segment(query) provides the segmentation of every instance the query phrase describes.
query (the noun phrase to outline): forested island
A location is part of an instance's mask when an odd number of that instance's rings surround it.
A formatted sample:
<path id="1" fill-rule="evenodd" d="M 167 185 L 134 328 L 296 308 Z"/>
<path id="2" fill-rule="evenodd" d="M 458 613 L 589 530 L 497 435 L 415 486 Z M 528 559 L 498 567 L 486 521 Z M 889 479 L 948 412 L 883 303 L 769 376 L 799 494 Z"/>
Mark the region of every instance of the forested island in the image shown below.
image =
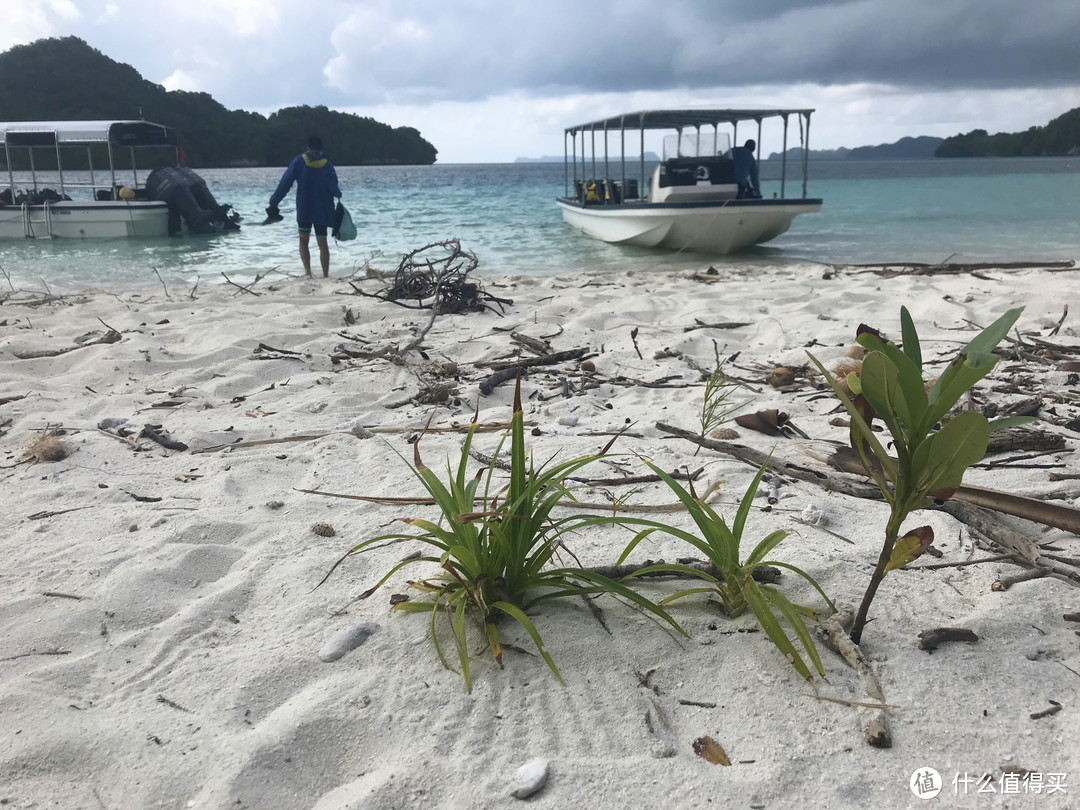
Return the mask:
<path id="1" fill-rule="evenodd" d="M 1075 108 L 1052 120 L 1044 127 L 1034 126 L 1023 132 L 989 134 L 984 128 L 942 139 L 930 136 L 906 137 L 892 144 L 830 150 L 809 150 L 810 158 L 820 160 L 876 160 L 985 157 L 1063 156 L 1080 154 L 1080 108 Z M 797 147 L 787 150 L 788 161 L 801 158 L 801 149 Z M 781 153 L 771 153 L 767 160 L 780 160 Z"/>
<path id="2" fill-rule="evenodd" d="M 309 134 L 318 133 L 326 143 L 328 153 L 337 165 L 433 164 L 438 151 L 412 127 L 395 128 L 366 117 L 331 110 L 324 106 L 287 107 L 267 116 L 241 110 L 229 110 L 206 93 L 171 91 L 144 79 L 133 67 L 115 61 L 74 36 L 41 40 L 0 53 L 0 118 L 7 120 L 120 120 L 144 118 L 176 129 L 189 164 L 196 168 L 242 166 L 282 166 L 297 155 Z"/>
<path id="3" fill-rule="evenodd" d="M 1075 108 L 1050 121 L 1045 127 L 1032 127 L 1025 131 L 1016 133 L 999 133 L 991 135 L 984 129 L 978 129 L 945 139 L 936 151 L 936 157 L 1002 157 L 1025 156 L 1059 156 L 1080 154 L 1080 108 Z"/>

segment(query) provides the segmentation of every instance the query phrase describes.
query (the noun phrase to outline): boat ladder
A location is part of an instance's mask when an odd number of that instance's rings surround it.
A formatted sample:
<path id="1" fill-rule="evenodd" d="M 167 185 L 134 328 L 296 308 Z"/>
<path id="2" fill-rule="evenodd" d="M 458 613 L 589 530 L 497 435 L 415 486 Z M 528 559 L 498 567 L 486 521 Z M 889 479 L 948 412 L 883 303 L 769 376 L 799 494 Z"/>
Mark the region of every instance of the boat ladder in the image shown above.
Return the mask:
<path id="1" fill-rule="evenodd" d="M 22 206 L 22 216 L 24 228 L 24 234 L 27 238 L 48 237 L 53 237 L 52 224 L 52 214 L 49 202 L 45 201 L 42 206 L 41 217 L 34 217 L 34 206 L 24 203 Z M 37 233 L 36 225 L 43 225 L 45 233 L 41 234 Z"/>

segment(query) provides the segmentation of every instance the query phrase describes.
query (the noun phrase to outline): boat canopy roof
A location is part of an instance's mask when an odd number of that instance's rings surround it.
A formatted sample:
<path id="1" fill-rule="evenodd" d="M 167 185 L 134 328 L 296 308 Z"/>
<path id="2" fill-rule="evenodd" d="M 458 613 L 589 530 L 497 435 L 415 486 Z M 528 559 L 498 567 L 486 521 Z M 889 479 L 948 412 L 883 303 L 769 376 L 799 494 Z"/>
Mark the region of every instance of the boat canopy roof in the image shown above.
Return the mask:
<path id="1" fill-rule="evenodd" d="M 68 146 L 104 143 L 135 147 L 150 146 L 174 146 L 178 143 L 175 131 L 165 126 L 141 120 L 126 121 L 96 120 L 81 121 L 40 121 L 0 122 L 0 145 L 15 146 Z"/>
<path id="2" fill-rule="evenodd" d="M 784 117 L 797 114 L 809 117 L 815 109 L 683 109 L 679 110 L 652 110 L 627 113 L 565 128 L 565 133 L 572 134 L 583 131 L 632 129 L 637 130 L 680 129 L 705 125 L 732 124 L 743 121 L 760 121 L 767 118 Z"/>

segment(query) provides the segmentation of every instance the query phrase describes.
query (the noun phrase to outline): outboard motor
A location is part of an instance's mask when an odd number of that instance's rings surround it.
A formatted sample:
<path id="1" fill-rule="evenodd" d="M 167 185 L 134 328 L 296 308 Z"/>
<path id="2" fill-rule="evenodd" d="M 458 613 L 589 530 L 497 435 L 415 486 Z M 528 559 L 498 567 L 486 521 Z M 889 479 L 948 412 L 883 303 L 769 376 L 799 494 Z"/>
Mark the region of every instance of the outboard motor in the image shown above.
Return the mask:
<path id="1" fill-rule="evenodd" d="M 180 218 L 185 222 L 192 233 L 210 233 L 226 230 L 239 230 L 238 217 L 235 213 L 230 216 L 228 212 L 231 206 L 218 204 L 201 177 L 190 168 L 183 166 L 157 168 L 151 172 L 146 181 L 146 188 L 149 199 L 166 202 L 169 209 L 169 234 L 174 235 L 180 232 Z"/>

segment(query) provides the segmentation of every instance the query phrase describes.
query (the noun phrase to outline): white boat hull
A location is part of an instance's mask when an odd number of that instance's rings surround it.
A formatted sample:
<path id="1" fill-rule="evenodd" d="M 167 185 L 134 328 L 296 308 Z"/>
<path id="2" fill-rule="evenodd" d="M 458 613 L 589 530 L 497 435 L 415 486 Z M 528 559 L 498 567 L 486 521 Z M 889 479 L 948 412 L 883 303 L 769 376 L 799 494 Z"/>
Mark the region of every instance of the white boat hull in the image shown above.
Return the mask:
<path id="1" fill-rule="evenodd" d="M 65 239 L 147 237 L 163 237 L 168 235 L 168 206 L 162 201 L 111 201 L 105 202 L 63 201 L 46 205 L 24 206 L 0 206 L 0 238 L 61 238 Z"/>
<path id="2" fill-rule="evenodd" d="M 727 254 L 771 240 L 788 230 L 794 217 L 801 213 L 815 213 L 821 209 L 821 199 L 789 200 L 730 200 L 722 202 L 671 204 L 584 205 L 561 197 L 558 201 L 565 222 L 593 237 L 610 243 L 718 254 Z"/>

